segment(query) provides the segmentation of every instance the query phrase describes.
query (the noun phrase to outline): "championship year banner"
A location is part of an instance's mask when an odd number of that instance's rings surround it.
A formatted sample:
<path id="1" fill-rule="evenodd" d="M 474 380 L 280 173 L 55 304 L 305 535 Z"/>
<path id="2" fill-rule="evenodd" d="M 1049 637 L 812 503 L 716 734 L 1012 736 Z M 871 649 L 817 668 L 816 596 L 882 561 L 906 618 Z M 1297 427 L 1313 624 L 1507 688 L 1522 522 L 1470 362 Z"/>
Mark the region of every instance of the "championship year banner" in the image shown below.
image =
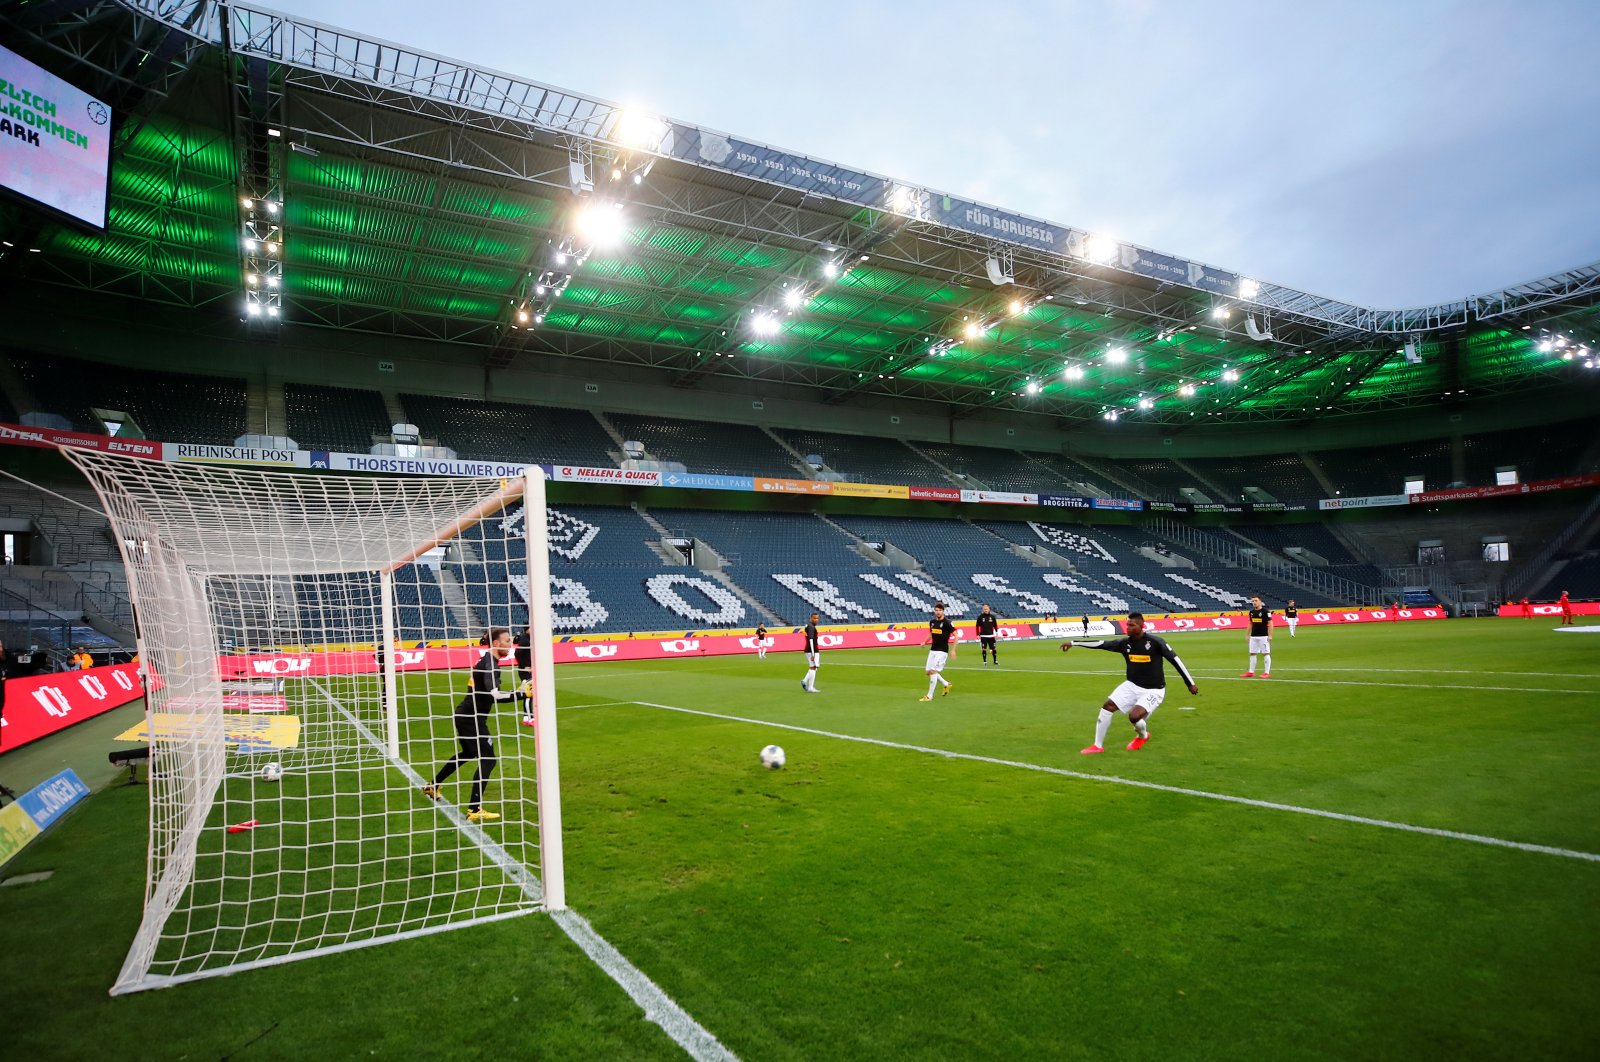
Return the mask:
<path id="1" fill-rule="evenodd" d="M 666 150 L 675 158 L 811 193 L 862 204 L 881 205 L 886 197 L 887 183 L 883 178 L 834 164 L 681 123 L 671 123 Z"/>

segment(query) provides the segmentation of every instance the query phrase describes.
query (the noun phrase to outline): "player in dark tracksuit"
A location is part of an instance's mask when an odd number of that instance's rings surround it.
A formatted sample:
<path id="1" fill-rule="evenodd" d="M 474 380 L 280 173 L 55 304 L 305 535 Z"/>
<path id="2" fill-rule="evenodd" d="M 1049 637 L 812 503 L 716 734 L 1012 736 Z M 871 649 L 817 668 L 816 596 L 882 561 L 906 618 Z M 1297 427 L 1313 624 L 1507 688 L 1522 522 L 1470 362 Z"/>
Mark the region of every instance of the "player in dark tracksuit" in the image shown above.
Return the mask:
<path id="1" fill-rule="evenodd" d="M 984 661 L 988 661 L 992 655 L 993 663 L 998 666 L 998 654 L 997 641 L 998 619 L 991 611 L 989 604 L 983 604 L 976 622 L 976 632 L 979 637 Z"/>
<path id="2" fill-rule="evenodd" d="M 532 634 L 531 626 L 524 626 L 514 639 L 516 665 L 520 684 L 525 684 L 531 681 L 533 675 L 531 649 Z M 530 727 L 536 726 L 531 709 L 524 712 L 521 722 L 523 726 Z"/>
<path id="3" fill-rule="evenodd" d="M 470 801 L 467 807 L 469 820 L 475 822 L 497 820 L 500 815 L 482 808 L 484 789 L 497 763 L 489 725 L 489 712 L 495 704 L 510 701 L 527 702 L 524 692 L 500 690 L 500 661 L 512 654 L 514 648 L 510 631 L 497 627 L 489 635 L 489 648 L 473 667 L 468 691 L 455 708 L 454 724 L 458 739 L 459 751 L 440 768 L 431 784 L 422 787 L 422 793 L 435 800 L 441 799 L 440 786 L 464 763 L 476 761 L 477 767 Z"/>

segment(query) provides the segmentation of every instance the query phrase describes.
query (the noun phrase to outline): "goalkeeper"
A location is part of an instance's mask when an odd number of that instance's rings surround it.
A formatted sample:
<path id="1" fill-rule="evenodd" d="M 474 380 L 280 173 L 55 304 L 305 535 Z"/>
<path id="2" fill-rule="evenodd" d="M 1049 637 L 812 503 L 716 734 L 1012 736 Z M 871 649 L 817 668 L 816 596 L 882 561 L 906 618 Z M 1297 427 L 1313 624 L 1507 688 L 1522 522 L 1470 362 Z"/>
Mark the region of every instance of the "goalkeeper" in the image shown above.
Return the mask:
<path id="1" fill-rule="evenodd" d="M 493 821 L 501 816 L 482 807 L 484 789 L 497 763 L 492 738 L 489 733 L 488 716 L 493 705 L 507 701 L 526 702 L 528 697 L 524 689 L 505 691 L 500 689 L 500 662 L 510 657 L 515 649 L 509 629 L 495 628 L 489 633 L 487 650 L 473 667 L 468 692 L 455 708 L 454 721 L 459 747 L 458 752 L 441 766 L 432 783 L 422 787 L 423 794 L 436 801 L 441 798 L 440 786 L 464 763 L 475 760 L 477 765 L 467 817 L 472 822 Z"/>

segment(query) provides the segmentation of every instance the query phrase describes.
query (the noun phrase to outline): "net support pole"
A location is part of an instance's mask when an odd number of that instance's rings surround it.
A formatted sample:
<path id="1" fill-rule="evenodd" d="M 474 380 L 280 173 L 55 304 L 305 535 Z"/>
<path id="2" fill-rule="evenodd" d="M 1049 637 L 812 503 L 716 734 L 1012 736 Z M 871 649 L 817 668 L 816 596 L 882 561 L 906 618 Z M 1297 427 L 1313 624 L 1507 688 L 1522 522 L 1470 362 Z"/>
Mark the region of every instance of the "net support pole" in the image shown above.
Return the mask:
<path id="1" fill-rule="evenodd" d="M 380 680 L 389 756 L 396 760 L 400 758 L 398 707 L 396 673 L 394 588 L 393 590 L 393 568 L 379 572 L 381 625 L 379 651 L 378 655 L 381 662 Z"/>
<path id="2" fill-rule="evenodd" d="M 531 466 L 525 473 L 525 538 L 527 554 L 530 642 L 535 687 L 536 783 L 540 832 L 542 885 L 546 909 L 554 911 L 565 910 L 564 868 L 553 656 L 548 531 L 546 516 L 546 484 L 542 470 Z"/>

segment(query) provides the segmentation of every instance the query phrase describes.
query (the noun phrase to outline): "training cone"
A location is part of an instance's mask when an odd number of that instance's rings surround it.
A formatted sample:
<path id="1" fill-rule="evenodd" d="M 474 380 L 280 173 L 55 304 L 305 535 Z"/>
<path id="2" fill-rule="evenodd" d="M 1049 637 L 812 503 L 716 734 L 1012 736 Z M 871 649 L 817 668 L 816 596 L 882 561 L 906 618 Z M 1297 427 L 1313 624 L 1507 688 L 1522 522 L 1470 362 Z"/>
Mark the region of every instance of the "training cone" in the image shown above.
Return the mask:
<path id="1" fill-rule="evenodd" d="M 259 821 L 253 819 L 226 827 L 229 833 L 238 833 L 250 831 L 259 824 Z"/>

